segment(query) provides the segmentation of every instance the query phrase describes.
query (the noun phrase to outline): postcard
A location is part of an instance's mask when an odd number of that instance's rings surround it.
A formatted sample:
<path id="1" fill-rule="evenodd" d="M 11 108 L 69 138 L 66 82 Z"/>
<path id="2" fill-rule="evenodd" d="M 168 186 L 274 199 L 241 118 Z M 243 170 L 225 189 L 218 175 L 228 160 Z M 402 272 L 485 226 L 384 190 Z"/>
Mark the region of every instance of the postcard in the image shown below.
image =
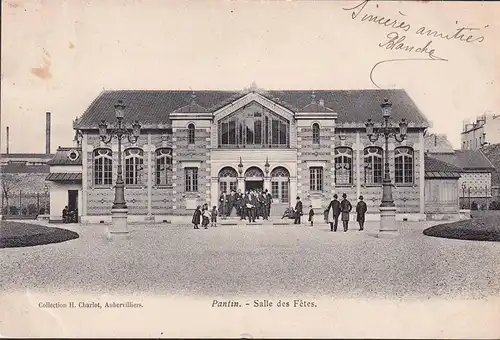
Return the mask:
<path id="1" fill-rule="evenodd" d="M 2 2 L 2 75 L 0 158 L 0 336 L 7 337 L 294 338 L 496 338 L 500 337 L 500 95 L 500 2 L 406 1 L 253 1 L 11 0 Z"/>

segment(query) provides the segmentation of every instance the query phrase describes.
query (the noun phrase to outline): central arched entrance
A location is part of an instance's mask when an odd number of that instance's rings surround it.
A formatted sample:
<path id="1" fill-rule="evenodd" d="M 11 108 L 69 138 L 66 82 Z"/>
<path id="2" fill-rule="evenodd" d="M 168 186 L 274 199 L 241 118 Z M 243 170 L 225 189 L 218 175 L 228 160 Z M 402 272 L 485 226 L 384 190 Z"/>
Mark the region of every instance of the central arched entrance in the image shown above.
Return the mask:
<path id="1" fill-rule="evenodd" d="M 271 207 L 271 215 L 281 215 L 290 204 L 290 172 L 285 168 L 280 166 L 275 168 L 271 172 L 271 194 L 273 198 L 273 203 Z"/>
<path id="2" fill-rule="evenodd" d="M 263 171 L 259 168 L 254 166 L 249 168 L 248 168 L 245 173 L 245 192 L 247 192 L 253 190 L 260 191 L 258 190 L 263 190 L 264 184 L 264 175 Z"/>

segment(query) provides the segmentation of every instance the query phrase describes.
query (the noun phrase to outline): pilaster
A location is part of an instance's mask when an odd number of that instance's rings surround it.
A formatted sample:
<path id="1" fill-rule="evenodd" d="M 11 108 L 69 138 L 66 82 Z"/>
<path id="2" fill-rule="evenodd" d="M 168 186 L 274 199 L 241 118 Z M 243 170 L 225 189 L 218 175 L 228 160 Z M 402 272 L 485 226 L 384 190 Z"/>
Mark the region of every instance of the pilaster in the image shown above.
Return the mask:
<path id="1" fill-rule="evenodd" d="M 211 198 L 211 206 L 218 206 L 218 181 L 217 177 L 211 177 L 210 185 L 211 195 L 210 200 Z"/>
<path id="2" fill-rule="evenodd" d="M 237 189 L 242 191 L 240 192 L 244 193 L 245 192 L 244 177 L 239 176 L 238 178 L 238 182 Z"/>
<path id="3" fill-rule="evenodd" d="M 82 144 L 82 151 L 81 153 L 82 161 L 82 211 L 81 215 L 86 217 L 87 213 L 88 190 L 88 175 L 89 177 L 88 156 L 87 154 L 88 150 L 88 136 L 85 132 L 83 135 L 81 146 Z"/>
<path id="4" fill-rule="evenodd" d="M 361 152 L 362 146 L 361 144 L 359 131 L 357 131 L 356 134 L 356 142 L 355 146 L 356 160 L 356 199 L 358 199 L 361 194 Z"/>
<path id="5" fill-rule="evenodd" d="M 153 167 L 152 160 L 152 155 L 153 147 L 151 141 L 152 141 L 151 134 L 152 133 L 148 133 L 147 138 L 147 147 L 145 151 L 147 152 L 147 185 L 148 189 L 147 196 L 147 215 L 150 220 L 152 213 L 152 171 Z"/>
<path id="6" fill-rule="evenodd" d="M 265 177 L 264 180 L 264 184 L 263 189 L 266 190 L 267 188 L 268 192 L 271 192 L 271 178 L 269 177 Z"/>
<path id="7" fill-rule="evenodd" d="M 294 207 L 296 203 L 297 191 L 297 178 L 295 177 L 291 177 L 290 180 L 290 200 L 291 206 L 293 206 Z"/>
<path id="8" fill-rule="evenodd" d="M 420 212 L 421 214 L 425 213 L 425 163 L 424 165 L 425 159 L 424 151 L 425 144 L 423 132 L 422 130 L 420 133 L 419 131 L 419 160 L 420 160 L 419 164 L 420 168 L 419 175 L 419 184 Z"/>

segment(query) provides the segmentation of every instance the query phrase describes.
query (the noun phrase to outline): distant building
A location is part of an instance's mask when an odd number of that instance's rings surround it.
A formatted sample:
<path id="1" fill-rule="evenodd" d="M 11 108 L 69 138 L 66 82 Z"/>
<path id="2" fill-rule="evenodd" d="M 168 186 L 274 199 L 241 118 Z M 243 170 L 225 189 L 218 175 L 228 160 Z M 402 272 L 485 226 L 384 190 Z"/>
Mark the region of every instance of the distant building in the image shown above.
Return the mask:
<path id="1" fill-rule="evenodd" d="M 480 148 L 486 144 L 495 144 L 500 143 L 500 114 L 494 115 L 490 113 L 477 117 L 476 122 L 471 123 L 468 121 L 464 121 L 463 128 L 461 135 L 461 150 L 475 150 Z"/>
<path id="2" fill-rule="evenodd" d="M 500 204 L 500 143 L 498 144 L 493 144 L 485 146 L 482 150 L 485 155 L 494 166 L 495 166 L 495 170 L 491 173 L 492 200 L 499 204 Z"/>

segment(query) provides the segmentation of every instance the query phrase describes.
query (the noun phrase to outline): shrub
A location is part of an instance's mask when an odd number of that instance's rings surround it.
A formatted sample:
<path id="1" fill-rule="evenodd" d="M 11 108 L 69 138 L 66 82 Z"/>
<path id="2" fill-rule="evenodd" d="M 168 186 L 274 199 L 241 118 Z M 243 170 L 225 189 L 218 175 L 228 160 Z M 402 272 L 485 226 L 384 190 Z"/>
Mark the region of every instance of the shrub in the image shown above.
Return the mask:
<path id="1" fill-rule="evenodd" d="M 29 216 L 30 215 L 37 215 L 37 205 L 33 203 L 29 204 L 27 208 Z"/>

